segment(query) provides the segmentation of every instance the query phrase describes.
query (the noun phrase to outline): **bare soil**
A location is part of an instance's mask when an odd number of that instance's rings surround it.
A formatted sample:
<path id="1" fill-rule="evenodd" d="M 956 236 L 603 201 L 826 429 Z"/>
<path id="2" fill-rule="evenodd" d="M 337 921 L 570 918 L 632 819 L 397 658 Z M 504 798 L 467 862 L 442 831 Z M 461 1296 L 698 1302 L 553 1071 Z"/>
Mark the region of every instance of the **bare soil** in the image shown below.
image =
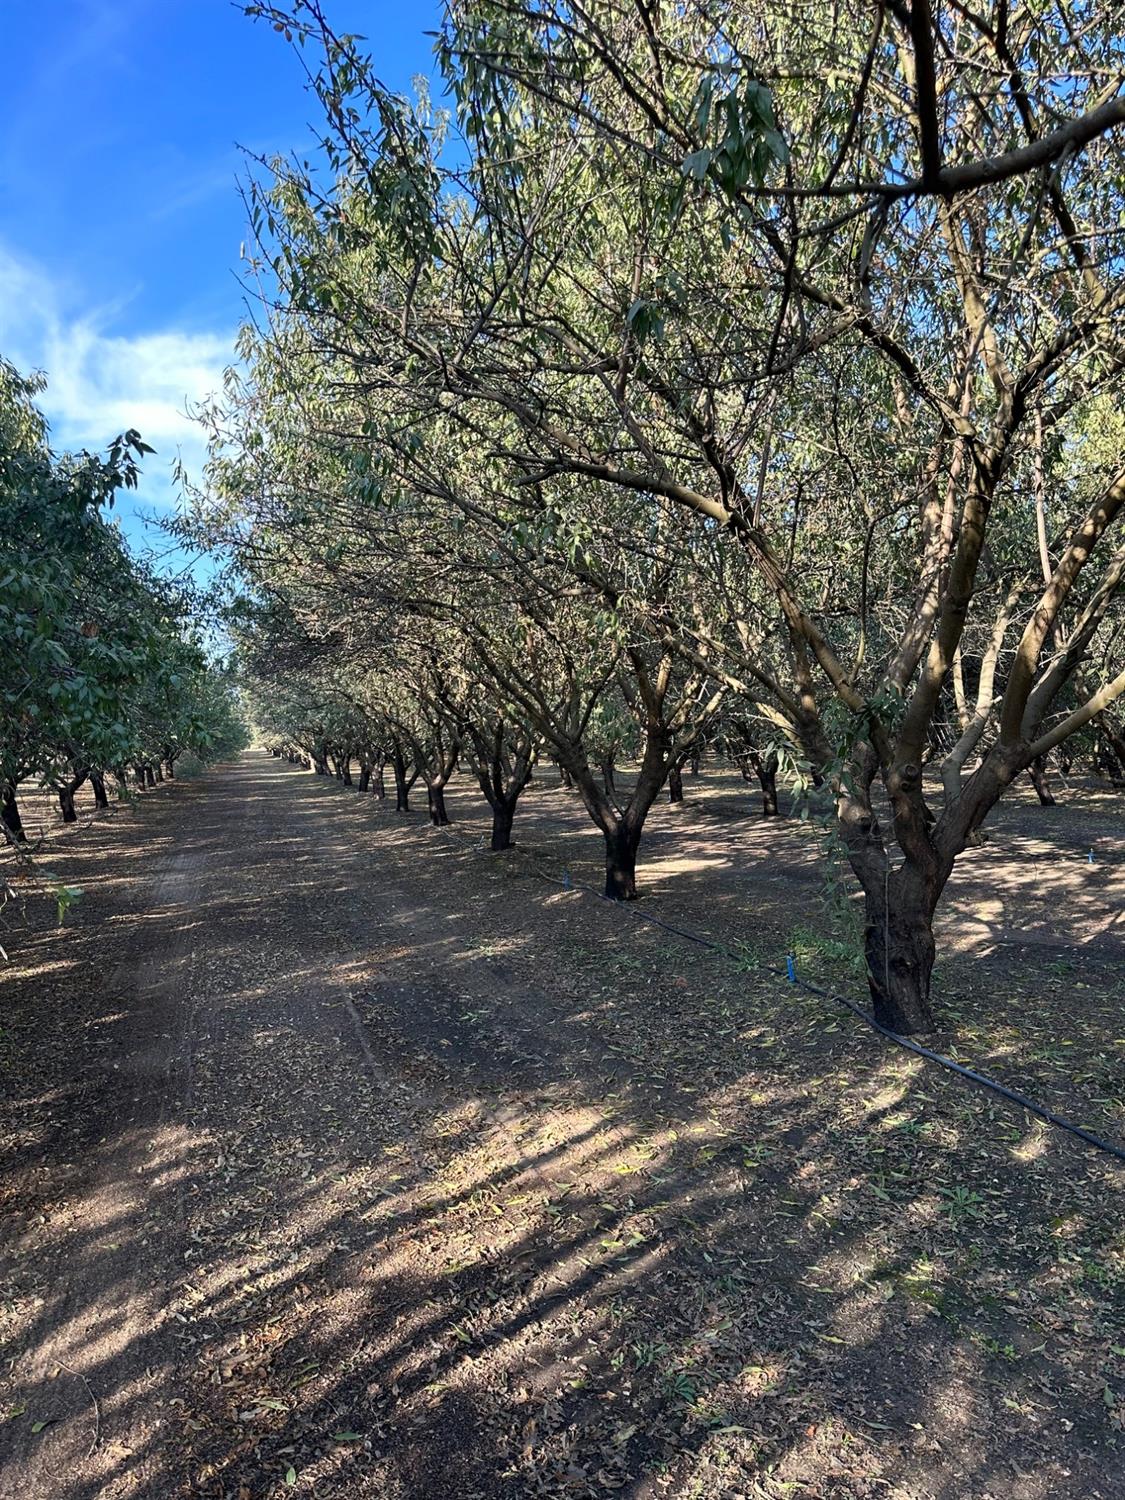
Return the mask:
<path id="1" fill-rule="evenodd" d="M 1125 1496 L 1125 1171 L 1112 1159 L 883 1042 L 859 1021 L 772 974 L 792 950 L 804 974 L 860 996 L 844 902 L 826 907 L 817 834 L 757 816 L 751 790 L 715 772 L 687 782 L 687 803 L 658 809 L 642 850 L 642 911 L 737 947 L 737 963 L 548 877 L 598 883 L 601 844 L 572 795 L 541 785 L 516 815 L 520 850 L 492 857 L 480 847 L 486 823 L 467 777 L 449 797 L 455 828 L 442 832 L 260 753 L 49 837 L 51 868 L 86 892 L 59 930 L 43 902 L 5 914 L 0 1002 L 0 1339 L 0 1498 L 26 1500 L 154 1497 L 458 1497 L 757 1497 L 1072 1500 Z M 1125 1140 L 1121 798 L 1073 787 L 1054 810 L 1014 797 L 960 867 L 944 914 L 937 1043 L 1115 1140 Z"/>

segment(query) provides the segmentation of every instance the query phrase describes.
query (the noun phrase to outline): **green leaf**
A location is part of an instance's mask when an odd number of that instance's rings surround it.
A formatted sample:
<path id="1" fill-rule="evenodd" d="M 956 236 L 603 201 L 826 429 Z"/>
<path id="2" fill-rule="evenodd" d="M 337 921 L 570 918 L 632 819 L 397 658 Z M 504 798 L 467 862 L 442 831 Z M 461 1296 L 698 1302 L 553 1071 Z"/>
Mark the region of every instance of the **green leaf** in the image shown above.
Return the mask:
<path id="1" fill-rule="evenodd" d="M 697 181 L 702 180 L 706 173 L 714 157 L 714 152 L 708 148 L 703 148 L 690 154 L 684 159 L 681 169 L 685 176 Z"/>

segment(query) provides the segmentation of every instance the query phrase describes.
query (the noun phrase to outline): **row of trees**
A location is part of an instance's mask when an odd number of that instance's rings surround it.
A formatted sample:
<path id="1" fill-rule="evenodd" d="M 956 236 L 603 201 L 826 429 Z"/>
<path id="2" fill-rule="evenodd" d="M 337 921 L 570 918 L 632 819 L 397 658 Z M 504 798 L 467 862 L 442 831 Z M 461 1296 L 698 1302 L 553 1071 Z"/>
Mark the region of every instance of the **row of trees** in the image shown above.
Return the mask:
<path id="1" fill-rule="evenodd" d="M 232 681 L 210 664 L 191 626 L 183 593 L 134 558 L 107 514 L 119 489 L 136 486 L 139 459 L 150 450 L 132 430 L 112 444 L 107 457 L 56 457 L 49 449 L 45 422 L 35 403 L 42 386 L 0 360 L 0 781 L 3 833 L 10 846 L 27 842 L 19 802 L 21 786 L 48 787 L 57 795 L 64 821 L 76 820 L 75 794 L 89 781 L 98 806 L 107 806 L 106 776 L 112 773 L 122 788 L 131 769 L 140 788 L 168 775 L 186 751 L 204 759 L 233 752 L 244 740 Z"/>
<path id="2" fill-rule="evenodd" d="M 934 911 L 955 861 L 1011 781 L 1093 723 L 1107 728 L 1122 690 L 1125 313 L 1121 52 L 1109 9 L 1071 3 L 800 5 L 771 0 L 661 7 L 639 0 L 450 0 L 436 49 L 452 110 L 389 93 L 357 38 L 335 34 L 318 1 L 250 6 L 304 50 L 326 123 L 317 164 L 278 161 L 250 193 L 262 314 L 243 334 L 243 364 L 209 414 L 214 452 L 197 526 L 234 551 L 247 593 L 248 658 L 273 693 L 331 682 L 369 744 L 412 746 L 438 807 L 447 752 L 431 730 L 438 721 L 474 723 L 473 756 L 507 795 L 520 778 L 521 748 L 541 742 L 572 778 L 607 840 L 608 891 L 628 897 L 644 813 L 701 738 L 735 724 L 746 763 L 784 761 L 822 799 L 864 900 L 868 974 L 879 1019 L 905 1032 L 929 1026 Z M 599 762 L 615 743 L 640 766 L 628 795 L 608 792 Z"/>

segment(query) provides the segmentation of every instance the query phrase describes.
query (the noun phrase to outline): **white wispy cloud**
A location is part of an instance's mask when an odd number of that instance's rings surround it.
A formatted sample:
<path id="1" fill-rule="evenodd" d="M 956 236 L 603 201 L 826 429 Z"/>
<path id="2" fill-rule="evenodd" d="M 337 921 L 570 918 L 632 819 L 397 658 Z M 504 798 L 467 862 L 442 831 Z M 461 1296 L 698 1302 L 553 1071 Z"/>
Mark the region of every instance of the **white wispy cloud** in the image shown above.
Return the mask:
<path id="1" fill-rule="evenodd" d="M 101 449 L 120 432 L 134 427 L 157 452 L 147 458 L 139 500 L 155 507 L 173 503 L 172 470 L 177 458 L 197 477 L 205 455 L 201 429 L 187 414 L 189 409 L 220 388 L 224 366 L 231 361 L 231 338 L 220 334 L 167 328 L 125 335 L 112 331 L 118 308 L 73 311 L 74 296 L 70 289 L 53 281 L 43 269 L 0 248 L 0 353 L 24 370 L 43 369 L 49 381 L 40 403 L 51 424 L 53 447 Z"/>

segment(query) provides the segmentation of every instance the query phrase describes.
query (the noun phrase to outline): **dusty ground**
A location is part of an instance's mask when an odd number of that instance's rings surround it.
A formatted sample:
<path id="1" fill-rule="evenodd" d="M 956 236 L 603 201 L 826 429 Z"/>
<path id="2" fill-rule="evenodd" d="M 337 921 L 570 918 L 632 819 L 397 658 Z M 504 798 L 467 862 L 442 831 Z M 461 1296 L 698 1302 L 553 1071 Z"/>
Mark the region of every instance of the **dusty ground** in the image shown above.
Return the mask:
<path id="1" fill-rule="evenodd" d="M 529 794 L 519 855 L 486 856 L 467 781 L 451 799 L 458 830 L 445 834 L 259 754 L 232 768 L 147 795 L 139 806 L 53 836 L 50 866 L 87 891 L 60 932 L 39 906 L 24 929 L 8 915 L 0 1016 L 5 1154 L 0 1200 L 0 1497 L 7 1500 L 198 1496 L 443 1497 L 926 1497 L 1039 1500 L 1125 1496 L 1125 1172 L 1110 1160 L 906 1055 L 766 972 L 791 947 L 808 974 L 855 986 L 845 925 L 826 918 L 811 837 L 747 816 L 751 797 L 722 777 L 689 784 L 687 805 L 658 811 L 643 855 L 644 909 L 743 946 L 737 966 L 590 897 L 546 885 L 534 869 L 595 878 L 599 847 L 572 798 L 550 788 Z M 961 871 L 949 905 L 959 940 L 939 972 L 942 1043 L 1117 1140 L 1125 1136 L 1120 799 L 1081 791 L 1043 816 L 1017 799 Z"/>

